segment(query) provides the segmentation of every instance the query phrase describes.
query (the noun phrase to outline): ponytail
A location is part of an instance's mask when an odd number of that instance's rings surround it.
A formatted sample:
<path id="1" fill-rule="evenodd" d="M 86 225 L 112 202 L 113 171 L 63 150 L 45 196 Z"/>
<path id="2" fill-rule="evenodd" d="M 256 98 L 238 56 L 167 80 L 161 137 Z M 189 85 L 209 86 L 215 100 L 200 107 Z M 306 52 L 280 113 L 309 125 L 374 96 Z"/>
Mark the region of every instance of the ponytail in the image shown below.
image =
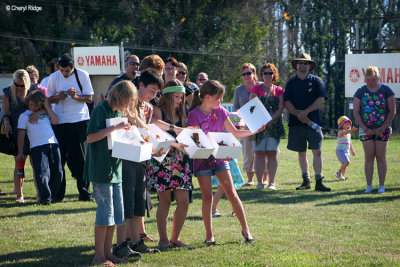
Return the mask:
<path id="1" fill-rule="evenodd" d="M 215 80 L 208 80 L 203 84 L 199 90 L 195 91 L 191 107 L 189 111 L 191 111 L 197 107 L 198 106 L 202 104 L 202 100 L 206 95 L 215 96 L 213 95 L 223 96 L 225 93 L 225 88 L 219 81 Z"/>

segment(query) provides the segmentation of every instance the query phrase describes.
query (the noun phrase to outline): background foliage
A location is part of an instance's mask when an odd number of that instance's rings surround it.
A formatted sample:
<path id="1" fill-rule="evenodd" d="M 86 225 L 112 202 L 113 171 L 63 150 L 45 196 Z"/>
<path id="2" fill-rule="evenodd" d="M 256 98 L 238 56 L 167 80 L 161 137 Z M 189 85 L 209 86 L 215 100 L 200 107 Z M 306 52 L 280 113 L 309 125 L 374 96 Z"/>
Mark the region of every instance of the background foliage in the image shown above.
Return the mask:
<path id="1" fill-rule="evenodd" d="M 239 74 L 241 63 L 252 62 L 257 68 L 266 62 L 273 62 L 280 71 L 280 85 L 284 85 L 293 73 L 289 60 L 302 51 L 308 52 L 319 63 L 314 73 L 322 77 L 327 86 L 329 99 L 325 107 L 325 127 L 334 127 L 336 118 L 343 114 L 344 98 L 344 55 L 354 48 L 354 18 L 365 18 L 359 21 L 360 48 L 372 52 L 393 51 L 400 48 L 400 0 L 334 0 L 330 1 L 316 0 L 309 1 L 301 0 L 199 1 L 180 0 L 160 1 L 150 0 L 146 1 L 76 0 L 37 0 L 34 4 L 43 8 L 40 12 L 26 12 L 6 11 L 6 5 L 32 5 L 32 1 L 18 0 L 7 0 L 0 8 L 0 73 L 10 73 L 29 64 L 37 65 L 44 78 L 46 62 L 75 46 L 120 45 L 122 41 L 126 49 L 142 58 L 150 53 L 157 53 L 162 57 L 173 56 L 188 65 L 191 79 L 200 71 L 208 72 L 210 78 L 220 80 L 228 88 L 225 100 L 229 101 L 233 96 L 234 89 L 242 83 Z M 378 17 L 392 17 L 392 19 L 373 20 Z M 379 22 L 382 30 L 379 36 Z"/>

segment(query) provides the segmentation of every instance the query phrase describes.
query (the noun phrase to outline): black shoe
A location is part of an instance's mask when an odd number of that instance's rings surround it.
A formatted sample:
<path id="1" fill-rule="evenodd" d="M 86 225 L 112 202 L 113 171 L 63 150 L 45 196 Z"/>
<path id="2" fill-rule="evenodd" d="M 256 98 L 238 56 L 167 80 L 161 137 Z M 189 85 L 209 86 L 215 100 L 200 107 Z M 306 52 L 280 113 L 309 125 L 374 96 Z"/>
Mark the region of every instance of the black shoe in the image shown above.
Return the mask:
<path id="1" fill-rule="evenodd" d="M 113 245 L 113 252 L 112 250 L 113 255 L 114 255 L 120 258 L 137 257 L 141 257 L 141 253 L 134 251 L 130 248 L 129 247 L 127 242 L 124 242 L 120 245 Z"/>
<path id="2" fill-rule="evenodd" d="M 208 246 L 212 246 L 216 245 L 216 242 L 214 241 L 209 241 L 205 240 L 204 243 L 205 244 Z"/>
<path id="3" fill-rule="evenodd" d="M 144 244 L 143 240 L 140 239 L 136 244 L 130 243 L 129 246 L 133 251 L 136 251 L 142 253 L 160 253 L 160 250 L 158 249 L 153 249 L 149 248 Z"/>
<path id="4" fill-rule="evenodd" d="M 300 186 L 295 189 L 297 190 L 302 190 L 311 189 L 310 178 L 304 178 L 303 176 L 303 182 Z"/>
<path id="5" fill-rule="evenodd" d="M 315 191 L 318 191 L 327 192 L 331 191 L 331 188 L 326 187 L 322 182 L 322 178 L 318 180 L 316 180 Z"/>
<path id="6" fill-rule="evenodd" d="M 245 236 L 242 230 L 242 234 L 245 240 L 245 244 L 246 243 L 254 244 L 255 242 L 256 241 L 252 238 L 250 239 L 246 237 Z"/>

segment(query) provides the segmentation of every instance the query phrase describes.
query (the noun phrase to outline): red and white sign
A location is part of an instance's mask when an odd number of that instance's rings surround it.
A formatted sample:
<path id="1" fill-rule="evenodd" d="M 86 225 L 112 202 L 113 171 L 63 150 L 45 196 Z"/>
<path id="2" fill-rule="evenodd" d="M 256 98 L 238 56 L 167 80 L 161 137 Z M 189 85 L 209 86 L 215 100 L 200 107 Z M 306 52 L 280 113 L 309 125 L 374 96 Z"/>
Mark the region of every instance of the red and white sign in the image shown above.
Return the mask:
<path id="1" fill-rule="evenodd" d="M 119 75 L 121 72 L 120 65 L 119 46 L 112 46 L 110 47 L 74 47 L 74 52 L 73 50 L 75 64 L 77 68 L 85 70 L 91 75 Z"/>
<path id="2" fill-rule="evenodd" d="M 389 54 L 349 54 L 345 55 L 345 97 L 353 97 L 356 91 L 365 84 L 365 73 L 368 66 L 376 66 L 380 72 L 380 82 L 390 87 L 395 93 L 396 98 L 400 98 L 400 53 L 391 53 Z"/>

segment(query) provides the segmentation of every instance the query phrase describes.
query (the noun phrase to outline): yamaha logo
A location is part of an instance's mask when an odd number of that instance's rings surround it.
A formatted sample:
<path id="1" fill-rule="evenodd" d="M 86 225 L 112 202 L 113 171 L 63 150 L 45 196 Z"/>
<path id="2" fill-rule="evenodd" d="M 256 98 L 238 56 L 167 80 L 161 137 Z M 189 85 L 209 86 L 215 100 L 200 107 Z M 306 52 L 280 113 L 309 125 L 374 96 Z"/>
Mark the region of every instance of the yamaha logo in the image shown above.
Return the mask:
<path id="1" fill-rule="evenodd" d="M 354 68 L 350 71 L 349 76 L 350 80 L 354 83 L 358 82 L 360 78 L 360 73 L 357 68 Z"/>
<path id="2" fill-rule="evenodd" d="M 79 66 L 82 66 L 84 64 L 84 60 L 82 56 L 80 56 L 77 58 L 77 62 Z"/>

